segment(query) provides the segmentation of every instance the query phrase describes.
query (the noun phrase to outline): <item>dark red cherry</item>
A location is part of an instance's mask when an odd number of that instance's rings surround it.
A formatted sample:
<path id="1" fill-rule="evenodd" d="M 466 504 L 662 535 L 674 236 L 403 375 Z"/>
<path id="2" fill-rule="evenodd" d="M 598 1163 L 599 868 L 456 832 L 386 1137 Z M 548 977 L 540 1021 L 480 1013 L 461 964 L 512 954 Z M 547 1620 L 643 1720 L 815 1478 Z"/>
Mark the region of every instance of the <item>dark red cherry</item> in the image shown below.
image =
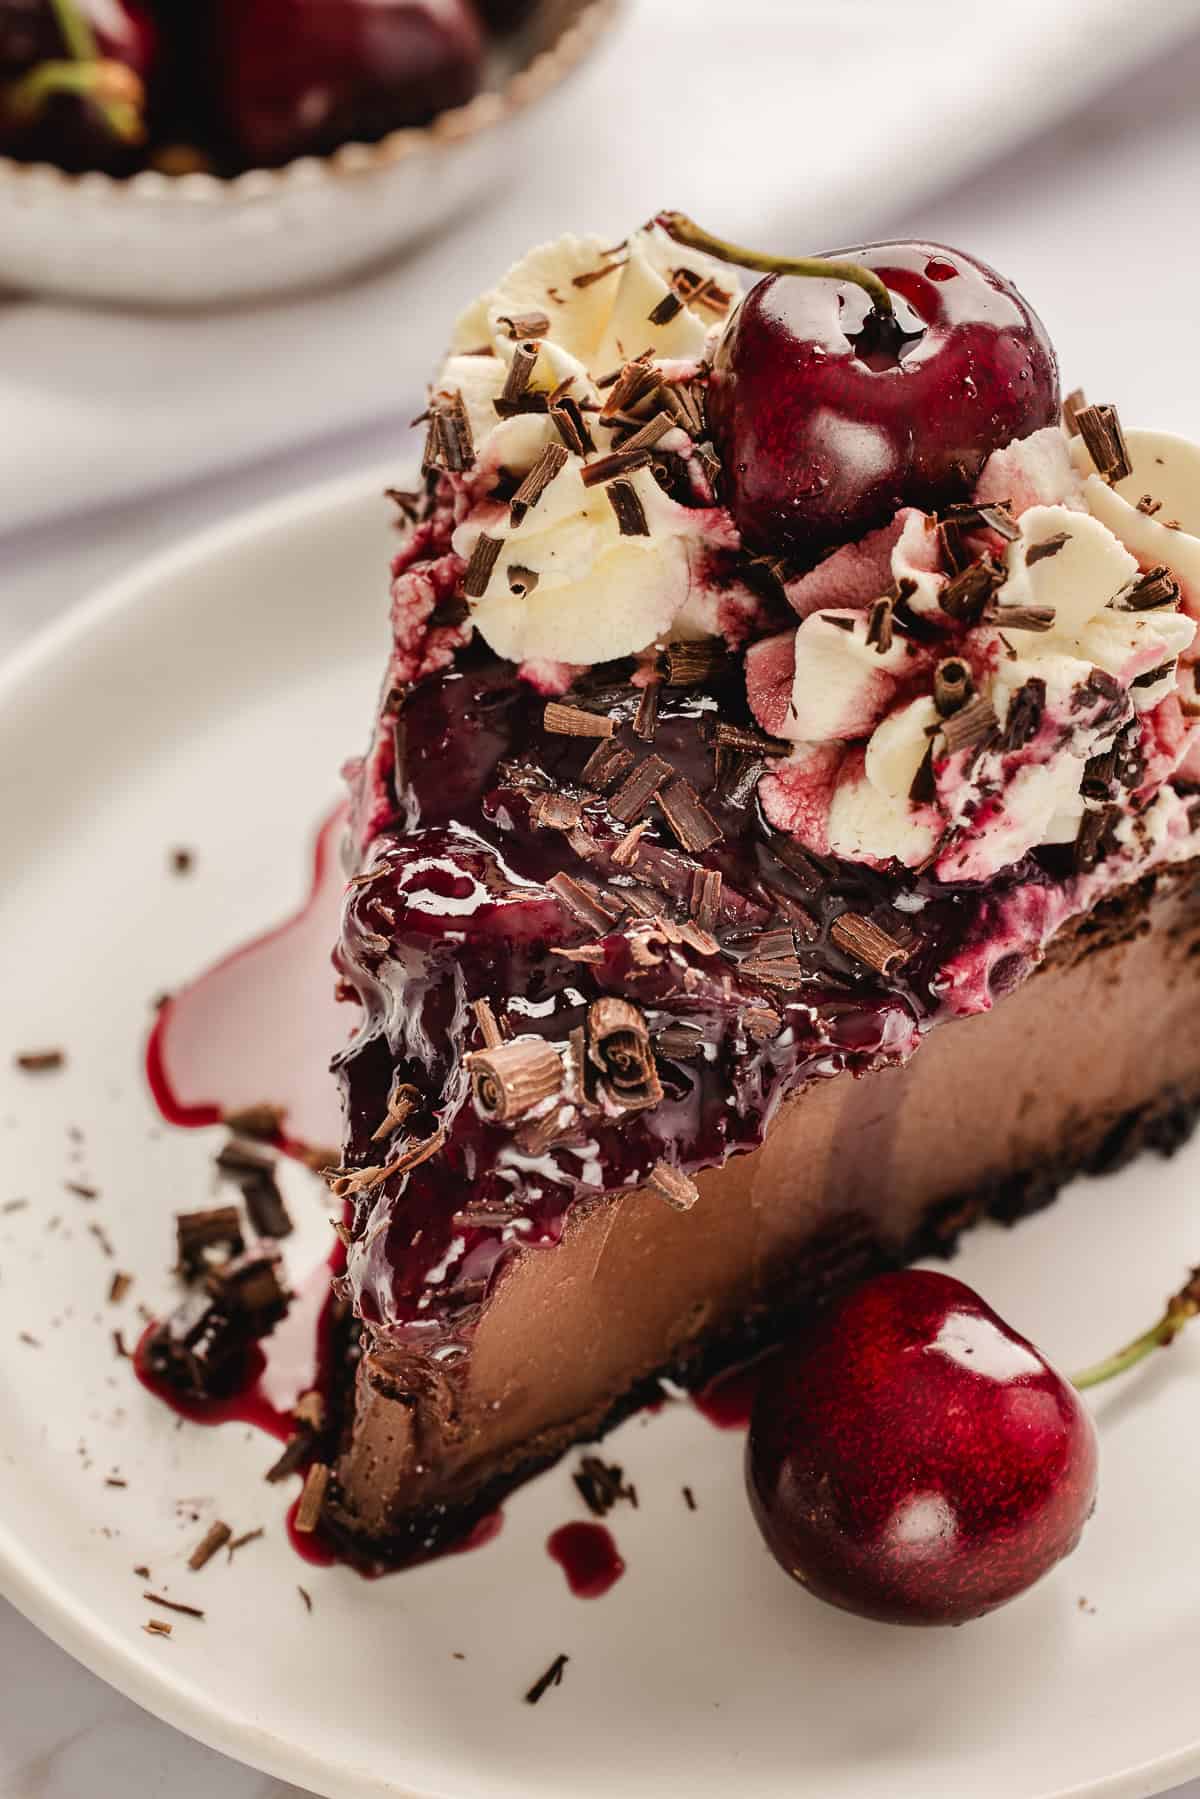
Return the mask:
<path id="1" fill-rule="evenodd" d="M 1022 1593 L 1074 1548 L 1095 1501 L 1098 1444 L 1091 1418 L 1074 1387 L 964 1283 L 938 1272 L 911 1270 L 871 1280 L 825 1311 L 781 1354 L 759 1391 L 747 1446 L 747 1480 L 754 1513 L 769 1546 L 784 1569 L 816 1596 L 847 1610 L 896 1624 L 957 1624 L 977 1617 Z"/>
<path id="2" fill-rule="evenodd" d="M 904 503 L 931 509 L 964 496 L 989 453 L 1058 419 L 1060 400 L 1057 361 L 1042 324 L 1018 291 L 991 268 L 959 251 L 934 244 L 883 243 L 835 254 L 881 276 L 894 310 L 883 315 L 862 287 L 846 281 L 776 273 L 757 283 L 738 311 L 718 350 L 709 386 L 709 417 L 723 465 L 723 495 L 748 543 L 803 559 L 883 523 Z"/>
<path id="3" fill-rule="evenodd" d="M 159 34 L 147 9 L 131 0 L 0 0 L 0 151 L 25 159 L 51 161 L 71 171 L 100 170 L 123 175 L 138 165 L 144 143 L 147 96 L 159 68 Z"/>
<path id="4" fill-rule="evenodd" d="M 251 165 L 274 165 L 304 154 L 323 154 L 350 140 L 375 141 L 397 128 L 426 122 L 439 112 L 467 102 L 479 88 L 484 34 L 470 0 L 214 0 L 216 76 L 224 119 L 240 156 Z"/>

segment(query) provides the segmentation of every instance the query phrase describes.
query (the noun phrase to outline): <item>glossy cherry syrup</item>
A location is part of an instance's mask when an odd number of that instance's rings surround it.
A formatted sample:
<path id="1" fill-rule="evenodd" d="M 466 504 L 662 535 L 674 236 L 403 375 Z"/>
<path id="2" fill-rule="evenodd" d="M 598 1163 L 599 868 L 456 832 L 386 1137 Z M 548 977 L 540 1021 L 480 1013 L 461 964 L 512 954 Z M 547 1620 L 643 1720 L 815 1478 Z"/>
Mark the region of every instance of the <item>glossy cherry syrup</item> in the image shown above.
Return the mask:
<path id="1" fill-rule="evenodd" d="M 555 1530 L 547 1541 L 548 1554 L 563 1568 L 571 1594 L 581 1598 L 596 1598 L 605 1595 L 625 1572 L 625 1564 L 608 1529 L 601 1524 L 585 1521 L 574 1521 Z"/>

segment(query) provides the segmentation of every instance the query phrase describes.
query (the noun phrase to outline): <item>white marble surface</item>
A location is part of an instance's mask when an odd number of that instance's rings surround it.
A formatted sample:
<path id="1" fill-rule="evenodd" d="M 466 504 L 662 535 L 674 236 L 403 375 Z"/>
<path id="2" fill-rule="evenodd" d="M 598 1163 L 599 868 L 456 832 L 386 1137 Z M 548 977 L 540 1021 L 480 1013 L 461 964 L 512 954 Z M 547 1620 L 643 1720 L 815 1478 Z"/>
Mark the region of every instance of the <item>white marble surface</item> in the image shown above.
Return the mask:
<path id="1" fill-rule="evenodd" d="M 1200 282 L 1200 238 L 1194 228 L 1196 186 L 1200 175 L 1200 29 L 1194 40 L 1085 113 L 1064 121 L 997 165 L 899 216 L 880 214 L 865 195 L 843 220 L 842 241 L 886 233 L 926 235 L 969 246 L 1015 277 L 1041 310 L 1061 352 L 1067 384 L 1086 383 L 1093 397 L 1119 401 L 1127 417 L 1196 433 L 1200 426 L 1200 355 L 1196 354 L 1195 293 Z M 13 1611 L 0 1603 L 0 1795 L 8 1799 L 217 1799 L 283 1799 L 296 1791 L 240 1768 L 155 1722 L 70 1661 Z M 404 442 L 400 427 L 376 424 L 309 448 L 135 501 L 0 537 L 0 655 L 112 574 L 177 537 L 258 500 L 377 459 Z M 469 256 L 469 236 L 440 253 Z M 980 35 L 979 55 L 997 54 L 997 45 Z M 1175 1798 L 1200 1799 L 1200 1781 Z"/>

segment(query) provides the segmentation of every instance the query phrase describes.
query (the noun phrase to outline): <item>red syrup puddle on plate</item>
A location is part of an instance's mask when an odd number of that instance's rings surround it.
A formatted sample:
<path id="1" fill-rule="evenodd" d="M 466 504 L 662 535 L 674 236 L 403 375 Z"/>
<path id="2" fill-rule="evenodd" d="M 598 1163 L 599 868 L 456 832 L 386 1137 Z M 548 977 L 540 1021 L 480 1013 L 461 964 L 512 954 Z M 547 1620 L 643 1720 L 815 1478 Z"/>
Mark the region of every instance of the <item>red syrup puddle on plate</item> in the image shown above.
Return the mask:
<path id="1" fill-rule="evenodd" d="M 740 1364 L 719 1375 L 691 1396 L 693 1405 L 710 1423 L 723 1430 L 743 1429 L 748 1427 L 761 1381 L 772 1358 L 769 1352 L 748 1363 Z"/>
<path id="2" fill-rule="evenodd" d="M 587 1522 L 571 1522 L 555 1530 L 547 1540 L 547 1552 L 563 1569 L 571 1594 L 581 1598 L 597 1598 L 608 1592 L 626 1570 L 612 1535 L 603 1525 Z"/>
<path id="3" fill-rule="evenodd" d="M 345 879 L 340 862 L 340 845 L 348 810 L 342 804 L 326 820 L 317 835 L 309 894 L 301 909 L 281 924 L 230 953 L 162 1003 L 147 1046 L 145 1066 L 152 1097 L 166 1122 L 185 1128 L 211 1126 L 230 1113 L 266 1103 L 281 1107 L 287 1119 L 278 1147 L 297 1156 L 307 1147 L 337 1145 L 341 1136 L 340 1107 L 328 1064 L 346 1039 L 352 1015 L 336 999 L 331 953 L 338 936 Z"/>

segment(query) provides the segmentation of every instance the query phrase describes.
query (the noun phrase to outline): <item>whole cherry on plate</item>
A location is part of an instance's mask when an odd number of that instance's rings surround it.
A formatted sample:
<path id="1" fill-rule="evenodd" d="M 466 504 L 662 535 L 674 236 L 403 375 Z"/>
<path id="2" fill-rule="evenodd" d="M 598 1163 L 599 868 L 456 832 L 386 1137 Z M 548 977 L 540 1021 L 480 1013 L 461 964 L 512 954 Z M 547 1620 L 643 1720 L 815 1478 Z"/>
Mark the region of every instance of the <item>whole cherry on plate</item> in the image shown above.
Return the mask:
<path id="1" fill-rule="evenodd" d="M 786 1571 L 816 1596 L 865 1616 L 894 1623 L 957 1624 L 978 1617 L 1024 1591 L 1074 1548 L 1096 1500 L 1097 1438 L 1089 1413 L 1071 1384 L 964 1283 L 938 1272 L 910 1270 L 871 1280 L 825 1311 L 784 1351 L 765 1379 L 755 1406 L 747 1448 L 747 1478 L 753 1510 L 769 1546 Z"/>
<path id="2" fill-rule="evenodd" d="M 466 103 L 478 90 L 482 73 L 483 31 L 470 0 L 211 0 L 218 104 L 238 156 L 252 165 L 278 165 L 301 155 L 326 153 L 349 141 L 375 141 L 398 128 L 424 123 L 440 112 Z"/>
<path id="3" fill-rule="evenodd" d="M 944 246 L 913 242 L 879 243 L 800 262 L 761 256 L 713 238 L 679 214 L 664 214 L 659 222 L 682 242 L 749 267 L 772 270 L 746 297 L 718 347 L 708 389 L 709 418 L 722 464 L 723 495 L 747 543 L 804 560 L 887 521 L 902 504 L 931 508 L 964 498 L 989 453 L 1059 419 L 1060 393 L 1055 353 L 1036 314 L 1011 283 L 979 260 Z"/>
<path id="4" fill-rule="evenodd" d="M 148 91 L 158 68 L 159 36 L 149 12 L 133 0 L 0 0 L 0 151 L 29 160 L 49 160 L 70 171 L 93 169 L 126 174 L 136 163 L 146 135 L 145 118 Z"/>
<path id="5" fill-rule="evenodd" d="M 872 1279 L 824 1311 L 775 1359 L 758 1391 L 747 1446 L 746 1469 L 751 1505 L 767 1543 L 784 1570 L 815 1595 L 841 1608 L 887 1622 L 958 1625 L 980 1616 L 1026 1590 L 1075 1547 L 1095 1502 L 1098 1440 L 1078 1393 L 1123 1373 L 1174 1338 L 1200 1311 L 1200 1269 L 1195 1269 L 1154 1325 L 1120 1350 L 1068 1380 L 964 1283 L 939 1272 L 913 1269 Z"/>

